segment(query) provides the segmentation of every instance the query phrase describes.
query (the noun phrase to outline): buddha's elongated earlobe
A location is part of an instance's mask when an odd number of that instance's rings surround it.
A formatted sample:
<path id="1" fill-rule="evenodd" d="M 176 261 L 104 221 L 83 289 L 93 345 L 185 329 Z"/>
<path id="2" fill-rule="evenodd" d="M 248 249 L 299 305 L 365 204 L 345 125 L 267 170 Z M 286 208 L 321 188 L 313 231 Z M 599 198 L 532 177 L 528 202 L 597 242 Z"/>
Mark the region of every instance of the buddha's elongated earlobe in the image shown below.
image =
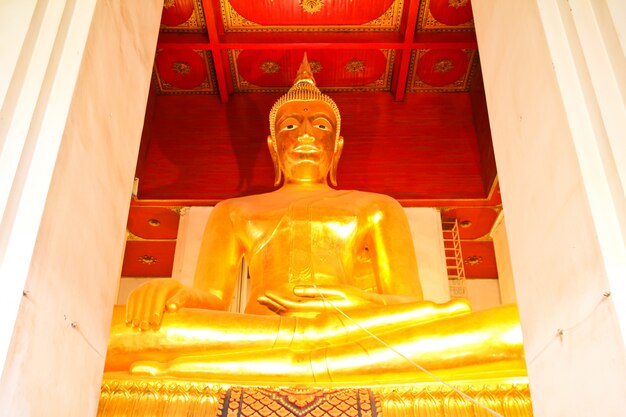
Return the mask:
<path id="1" fill-rule="evenodd" d="M 332 160 L 330 169 L 329 178 L 331 185 L 337 186 L 337 170 L 339 159 L 340 159 L 343 147 L 343 137 L 339 136 L 337 139 L 335 144 L 335 148 Z"/>
<path id="2" fill-rule="evenodd" d="M 274 186 L 278 186 L 281 182 L 282 178 L 282 172 L 280 168 L 280 163 L 278 159 L 278 154 L 276 142 L 271 136 L 267 136 L 267 141 L 270 154 L 273 162 L 275 179 L 274 177 Z"/>

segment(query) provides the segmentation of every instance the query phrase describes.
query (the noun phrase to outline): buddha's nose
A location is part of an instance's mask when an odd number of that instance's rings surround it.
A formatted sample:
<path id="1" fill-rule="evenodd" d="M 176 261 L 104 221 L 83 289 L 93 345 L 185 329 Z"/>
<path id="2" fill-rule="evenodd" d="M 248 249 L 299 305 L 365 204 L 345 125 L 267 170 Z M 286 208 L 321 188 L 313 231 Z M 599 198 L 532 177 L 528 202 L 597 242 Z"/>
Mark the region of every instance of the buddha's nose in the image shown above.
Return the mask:
<path id="1" fill-rule="evenodd" d="M 306 132 L 305 132 L 297 137 L 298 142 L 309 144 L 314 142 L 315 141 L 315 137 L 311 135 L 310 135 Z"/>
<path id="2" fill-rule="evenodd" d="M 305 119 L 302 125 L 301 135 L 299 136 L 298 140 L 302 142 L 309 143 L 314 142 L 315 138 L 313 134 L 313 126 L 310 120 L 306 119 Z"/>

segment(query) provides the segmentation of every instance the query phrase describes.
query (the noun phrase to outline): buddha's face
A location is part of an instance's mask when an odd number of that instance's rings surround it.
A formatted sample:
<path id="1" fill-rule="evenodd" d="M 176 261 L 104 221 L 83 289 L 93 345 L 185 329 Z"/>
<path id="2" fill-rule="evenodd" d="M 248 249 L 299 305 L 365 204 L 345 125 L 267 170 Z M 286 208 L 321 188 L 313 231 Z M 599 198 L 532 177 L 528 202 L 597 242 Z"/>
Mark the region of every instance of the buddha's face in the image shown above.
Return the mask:
<path id="1" fill-rule="evenodd" d="M 280 108 L 276 115 L 276 147 L 278 160 L 285 179 L 286 183 L 311 182 L 325 182 L 332 162 L 335 150 L 336 128 L 336 118 L 330 106 L 322 101 L 296 101 L 287 103 Z"/>

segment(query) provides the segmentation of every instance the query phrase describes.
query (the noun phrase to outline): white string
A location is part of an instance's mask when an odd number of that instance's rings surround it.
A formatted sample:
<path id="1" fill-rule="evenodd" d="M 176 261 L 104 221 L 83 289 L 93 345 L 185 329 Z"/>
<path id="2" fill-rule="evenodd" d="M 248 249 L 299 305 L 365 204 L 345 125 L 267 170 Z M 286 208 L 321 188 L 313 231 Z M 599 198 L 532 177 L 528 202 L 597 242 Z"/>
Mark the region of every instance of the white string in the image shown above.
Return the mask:
<path id="1" fill-rule="evenodd" d="M 501 414 L 481 403 L 475 399 L 437 376 L 405 355 L 364 327 L 357 321 L 352 318 L 344 312 L 331 301 L 326 298 L 322 292 L 313 281 L 313 286 L 317 291 L 324 303 L 327 303 L 340 314 L 346 318 L 374 339 L 393 352 L 405 360 L 419 370 L 425 373 L 436 381 L 442 384 L 472 403 L 482 408 L 489 413 L 497 417 L 506 417 Z"/>
<path id="2" fill-rule="evenodd" d="M 562 340 L 564 335 L 574 330 L 590 319 L 601 305 L 612 295 L 608 291 L 603 294 L 600 300 L 587 315 L 574 324 L 564 328 L 558 328 L 555 333 L 553 337 L 549 339 L 547 343 L 530 359 L 528 361 L 529 365 L 539 358 L 547 349 L 557 338 Z"/>

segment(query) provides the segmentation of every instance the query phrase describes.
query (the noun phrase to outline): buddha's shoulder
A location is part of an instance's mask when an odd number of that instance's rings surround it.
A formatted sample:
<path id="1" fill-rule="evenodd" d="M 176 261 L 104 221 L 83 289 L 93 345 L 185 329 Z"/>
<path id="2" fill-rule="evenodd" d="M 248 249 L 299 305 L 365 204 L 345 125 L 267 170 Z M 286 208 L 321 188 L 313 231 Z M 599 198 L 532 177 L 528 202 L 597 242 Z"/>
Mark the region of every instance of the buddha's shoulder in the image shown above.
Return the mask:
<path id="1" fill-rule="evenodd" d="M 401 209 L 401 206 L 399 202 L 390 196 L 384 194 L 353 190 L 347 192 L 346 197 L 349 201 L 352 201 L 356 204 L 362 204 L 377 210 L 382 210 L 384 211 Z"/>
<path id="2" fill-rule="evenodd" d="M 387 211 L 401 209 L 399 202 L 388 195 L 376 193 L 354 190 L 331 190 L 319 194 L 309 201 L 313 201 L 317 198 L 319 198 L 318 206 L 323 205 L 337 205 L 344 208 L 351 207 L 359 209 L 365 209 Z M 270 192 L 268 193 L 258 194 L 228 199 L 224 200 L 217 204 L 215 208 L 221 211 L 236 212 L 246 212 L 251 211 L 255 212 L 264 210 L 273 211 L 289 206 L 293 201 L 302 199 L 304 195 L 288 195 L 278 192 Z M 313 196 L 309 195 L 308 198 Z"/>

